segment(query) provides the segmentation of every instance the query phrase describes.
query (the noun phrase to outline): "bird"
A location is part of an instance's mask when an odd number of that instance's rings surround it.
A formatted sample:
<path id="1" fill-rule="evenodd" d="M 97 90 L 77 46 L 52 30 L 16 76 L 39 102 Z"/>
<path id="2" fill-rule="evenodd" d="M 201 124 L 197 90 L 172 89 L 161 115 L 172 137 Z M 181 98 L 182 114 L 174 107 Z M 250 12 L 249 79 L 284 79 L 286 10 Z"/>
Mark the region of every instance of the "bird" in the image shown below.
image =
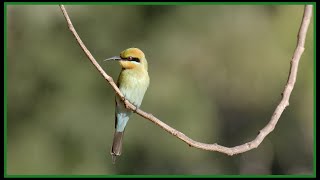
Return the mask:
<path id="1" fill-rule="evenodd" d="M 138 108 L 139 108 L 141 104 L 145 94 L 149 86 L 150 80 L 148 72 L 148 63 L 144 53 L 138 48 L 129 48 L 122 51 L 119 56 L 115 56 L 104 60 L 105 61 L 113 60 L 118 61 L 121 67 L 121 71 L 117 81 L 117 85 L 121 92 L 124 96 L 126 100 L 130 102 Z M 120 97 L 116 93 L 115 100 L 115 129 L 112 146 L 110 152 L 112 159 L 112 163 L 115 164 L 116 158 L 121 155 L 122 151 L 122 145 L 124 133 L 127 124 L 129 119 L 132 114 L 132 110 L 127 109 Z"/>

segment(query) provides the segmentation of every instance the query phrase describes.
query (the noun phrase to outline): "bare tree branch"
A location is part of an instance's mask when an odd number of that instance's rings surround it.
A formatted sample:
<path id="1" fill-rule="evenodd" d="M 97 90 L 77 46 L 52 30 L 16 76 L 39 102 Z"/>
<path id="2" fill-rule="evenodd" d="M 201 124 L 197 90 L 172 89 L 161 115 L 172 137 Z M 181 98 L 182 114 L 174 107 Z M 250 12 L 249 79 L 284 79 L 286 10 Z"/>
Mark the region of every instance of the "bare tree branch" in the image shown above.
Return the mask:
<path id="1" fill-rule="evenodd" d="M 307 32 L 310 21 L 312 14 L 312 5 L 306 5 L 305 7 L 302 21 L 298 36 L 297 46 L 292 57 L 290 65 L 290 69 L 287 83 L 282 94 L 282 98 L 280 102 L 276 108 L 268 124 L 264 128 L 259 131 L 259 133 L 255 139 L 251 141 L 241 145 L 233 147 L 226 147 L 216 144 L 207 144 L 196 141 L 188 137 L 184 134 L 166 124 L 151 114 L 145 112 L 137 108 L 127 100 L 124 97 L 112 78 L 112 77 L 105 73 L 104 71 L 94 58 L 81 40 L 75 29 L 72 24 L 64 5 L 59 5 L 67 22 L 68 26 L 70 30 L 73 34 L 81 47 L 85 53 L 104 78 L 106 79 L 113 88 L 117 95 L 121 97 L 125 104 L 127 108 L 132 110 L 144 118 L 149 120 L 159 126 L 166 131 L 175 136 L 186 143 L 190 146 L 205 150 L 221 152 L 230 156 L 248 151 L 259 146 L 266 136 L 273 131 L 281 115 L 284 110 L 289 104 L 289 99 L 295 83 L 296 79 L 299 61 L 304 50 L 304 46 Z"/>

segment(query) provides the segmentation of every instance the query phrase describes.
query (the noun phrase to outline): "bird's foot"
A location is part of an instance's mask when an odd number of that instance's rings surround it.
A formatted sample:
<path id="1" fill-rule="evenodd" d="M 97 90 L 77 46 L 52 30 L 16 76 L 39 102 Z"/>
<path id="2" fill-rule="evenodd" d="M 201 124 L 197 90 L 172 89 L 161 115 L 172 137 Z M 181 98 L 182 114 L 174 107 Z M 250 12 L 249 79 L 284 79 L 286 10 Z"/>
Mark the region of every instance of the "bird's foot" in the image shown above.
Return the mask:
<path id="1" fill-rule="evenodd" d="M 130 110 L 129 104 L 128 106 L 129 101 L 125 100 L 124 102 L 125 108 L 129 109 Z"/>
<path id="2" fill-rule="evenodd" d="M 132 110 L 136 113 L 138 109 L 138 108 L 136 105 L 135 108 Z"/>

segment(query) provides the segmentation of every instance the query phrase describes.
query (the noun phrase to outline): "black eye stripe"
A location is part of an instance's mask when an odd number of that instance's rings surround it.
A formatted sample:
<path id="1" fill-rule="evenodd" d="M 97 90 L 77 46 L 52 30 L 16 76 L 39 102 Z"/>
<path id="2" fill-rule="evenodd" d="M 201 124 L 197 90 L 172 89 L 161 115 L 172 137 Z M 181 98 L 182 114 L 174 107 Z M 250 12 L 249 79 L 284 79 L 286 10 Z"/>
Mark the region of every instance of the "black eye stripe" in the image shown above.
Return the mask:
<path id="1" fill-rule="evenodd" d="M 140 62 L 140 59 L 139 58 L 131 57 L 130 60 L 128 57 L 129 62 L 130 61 Z"/>
<path id="2" fill-rule="evenodd" d="M 130 56 L 126 58 L 125 58 L 120 55 L 120 58 L 124 60 L 133 61 L 140 63 L 140 59 L 135 57 Z"/>
<path id="3" fill-rule="evenodd" d="M 140 62 L 140 59 L 138 58 L 133 58 L 132 61 L 139 62 Z"/>

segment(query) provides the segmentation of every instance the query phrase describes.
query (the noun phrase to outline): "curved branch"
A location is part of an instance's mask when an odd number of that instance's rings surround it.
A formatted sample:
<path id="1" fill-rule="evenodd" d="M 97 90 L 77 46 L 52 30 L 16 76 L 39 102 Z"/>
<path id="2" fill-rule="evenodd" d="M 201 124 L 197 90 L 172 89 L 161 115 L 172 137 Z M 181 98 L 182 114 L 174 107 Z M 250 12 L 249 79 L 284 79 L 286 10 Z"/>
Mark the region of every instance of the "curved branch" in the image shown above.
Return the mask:
<path id="1" fill-rule="evenodd" d="M 282 94 L 282 98 L 280 102 L 276 108 L 270 120 L 266 126 L 258 132 L 259 133 L 255 139 L 251 141 L 241 145 L 233 147 L 226 147 L 216 144 L 207 144 L 195 141 L 184 134 L 166 124 L 151 114 L 145 112 L 137 108 L 127 100 L 125 98 L 115 83 L 111 76 L 105 73 L 104 71 L 91 54 L 82 41 L 76 31 L 69 17 L 64 5 L 59 5 L 67 22 L 68 26 L 70 30 L 73 34 L 81 47 L 87 56 L 93 64 L 101 74 L 109 83 L 113 88 L 117 95 L 121 97 L 125 104 L 128 109 L 130 109 L 144 118 L 149 120 L 159 126 L 166 131 L 175 136 L 186 143 L 190 146 L 205 150 L 211 151 L 215 151 L 223 153 L 231 156 L 232 155 L 241 153 L 246 152 L 254 148 L 258 147 L 267 135 L 273 131 L 281 115 L 284 110 L 289 104 L 289 99 L 295 83 L 296 79 L 299 61 L 302 54 L 304 50 L 304 46 L 307 32 L 310 21 L 312 14 L 312 5 L 306 5 L 304 11 L 302 22 L 299 31 L 297 45 L 290 64 L 290 69 L 287 83 Z"/>

